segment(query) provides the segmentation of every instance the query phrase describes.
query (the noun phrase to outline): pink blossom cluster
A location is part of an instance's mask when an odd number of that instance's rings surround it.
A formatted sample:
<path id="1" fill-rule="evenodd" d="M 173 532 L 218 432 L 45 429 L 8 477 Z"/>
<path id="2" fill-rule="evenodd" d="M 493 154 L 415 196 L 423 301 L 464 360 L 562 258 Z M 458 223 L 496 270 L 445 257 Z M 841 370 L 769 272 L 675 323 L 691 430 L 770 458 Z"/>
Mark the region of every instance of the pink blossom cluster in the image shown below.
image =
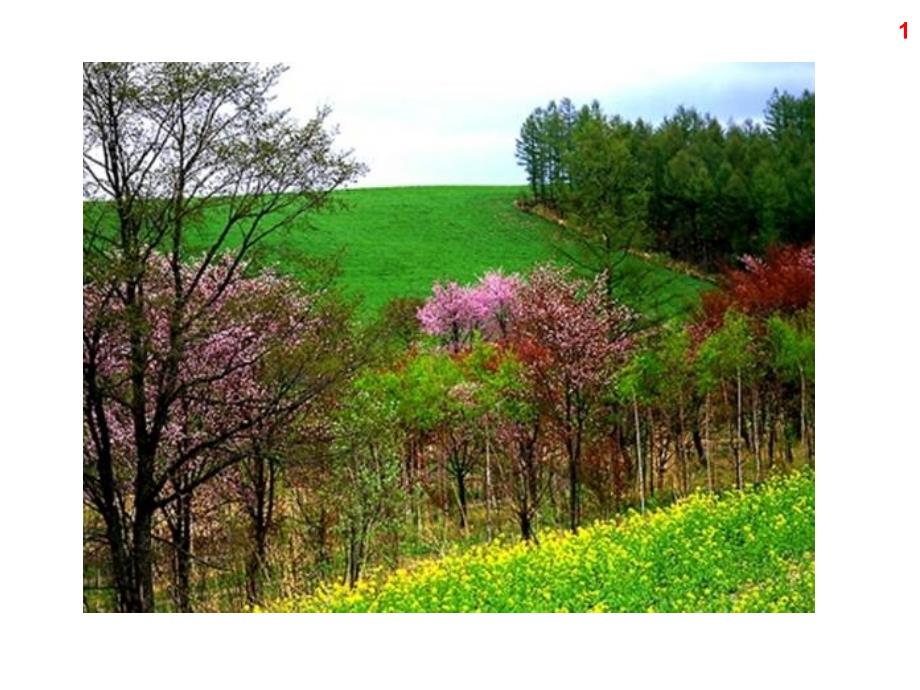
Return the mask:
<path id="1" fill-rule="evenodd" d="M 308 300 L 288 281 L 268 272 L 249 278 L 227 257 L 205 267 L 190 265 L 180 268 L 181 290 L 177 291 L 173 269 L 165 258 L 157 256 L 144 275 L 142 312 L 136 316 L 144 326 L 140 345 L 144 354 L 144 421 L 149 427 L 158 416 L 165 419 L 158 447 L 158 460 L 163 466 L 205 444 L 210 448 L 214 438 L 226 438 L 225 443 L 214 445 L 212 453 L 226 453 L 241 437 L 234 432 L 275 402 L 274 392 L 265 387 L 264 367 L 273 353 L 292 350 L 315 330 L 315 317 Z M 137 393 L 132 382 L 132 349 L 128 326 L 131 316 L 120 291 L 104 285 L 90 284 L 84 287 L 84 368 L 92 366 L 94 384 L 106 391 L 105 419 L 115 456 L 130 466 L 136 448 L 138 428 L 134 407 Z M 207 454 L 199 454 L 199 463 L 207 462 Z M 93 446 L 91 439 L 85 437 L 84 448 Z"/>
<path id="2" fill-rule="evenodd" d="M 542 385 L 557 389 L 563 398 L 566 391 L 572 392 L 603 384 L 617 360 L 633 346 L 633 340 L 629 333 L 635 315 L 625 306 L 608 302 L 603 273 L 591 282 L 571 278 L 569 270 L 547 266 L 536 269 L 518 294 L 512 314 L 513 324 L 512 340 L 519 356 Z"/>
<path id="3" fill-rule="evenodd" d="M 444 284 L 436 283 L 433 288 L 433 294 L 418 311 L 417 315 L 423 331 L 428 334 L 442 337 L 454 351 L 466 344 L 477 329 L 485 338 L 498 339 L 507 334 L 508 322 L 517 293 L 523 283 L 517 275 L 505 275 L 500 272 L 489 272 L 474 285 L 461 286 L 455 282 Z"/>

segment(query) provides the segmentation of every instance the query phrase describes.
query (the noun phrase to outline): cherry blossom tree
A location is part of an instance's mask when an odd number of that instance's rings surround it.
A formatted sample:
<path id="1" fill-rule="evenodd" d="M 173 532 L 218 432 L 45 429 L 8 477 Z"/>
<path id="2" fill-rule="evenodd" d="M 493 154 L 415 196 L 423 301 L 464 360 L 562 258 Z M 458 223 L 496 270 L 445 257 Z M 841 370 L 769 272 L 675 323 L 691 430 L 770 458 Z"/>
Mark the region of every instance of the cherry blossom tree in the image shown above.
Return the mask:
<path id="1" fill-rule="evenodd" d="M 91 283 L 84 288 L 84 494 L 89 505 L 102 515 L 121 609 L 148 608 L 152 594 L 151 541 L 155 513 L 175 503 L 191 505 L 196 489 L 252 453 L 252 434 L 267 423 L 279 424 L 316 398 L 342 374 L 334 368 L 314 366 L 336 346 L 340 324 L 332 324 L 319 296 L 304 294 L 297 284 L 267 272 L 251 278 L 232 268 L 235 260 L 226 256 L 202 271 L 197 289 L 187 295 L 181 349 L 177 349 L 172 266 L 164 257 L 151 262 L 144 278 L 144 308 L 140 314 L 120 301 L 110 285 Z M 199 273 L 199 264 L 180 267 L 184 281 Z M 135 318 L 147 324 L 138 337 Z"/>
<path id="2" fill-rule="evenodd" d="M 518 292 L 512 312 L 510 338 L 517 356 L 525 366 L 535 388 L 563 443 L 568 461 L 570 504 L 569 508 L 570 528 L 576 532 L 580 519 L 579 472 L 588 421 L 613 371 L 633 342 L 629 332 L 634 315 L 627 307 L 608 301 L 604 274 L 591 281 L 571 278 L 569 270 L 545 266 L 535 270 Z"/>
<path id="3" fill-rule="evenodd" d="M 516 294 L 522 283 L 517 275 L 505 275 L 498 271 L 488 273 L 477 283 L 470 286 L 461 286 L 455 282 L 434 285 L 432 295 L 418 311 L 418 318 L 423 332 L 443 339 L 451 351 L 456 352 L 462 347 L 469 345 L 474 333 L 478 331 L 487 339 L 498 339 L 506 336 Z"/>
<path id="4" fill-rule="evenodd" d="M 287 332 L 296 336 L 303 320 L 295 306 L 287 288 L 272 279 L 252 282 L 241 274 L 253 252 L 269 235 L 292 227 L 296 220 L 333 204 L 332 192 L 360 176 L 366 168 L 334 147 L 335 130 L 326 123 L 330 110 L 321 108 L 307 123 L 297 123 L 288 111 L 273 109 L 271 93 L 285 69 L 281 65 L 264 68 L 248 63 L 106 63 L 83 63 L 83 99 L 84 283 L 84 493 L 104 517 L 120 610 L 153 611 L 152 527 L 154 512 L 235 462 L 237 435 L 265 415 L 288 410 L 296 389 L 281 388 L 283 395 L 273 397 L 260 388 L 253 373 L 263 370 Z M 182 471 L 192 475 L 188 483 L 164 494 L 164 488 Z M 179 406 L 183 398 L 189 407 L 189 429 L 182 428 Z"/>

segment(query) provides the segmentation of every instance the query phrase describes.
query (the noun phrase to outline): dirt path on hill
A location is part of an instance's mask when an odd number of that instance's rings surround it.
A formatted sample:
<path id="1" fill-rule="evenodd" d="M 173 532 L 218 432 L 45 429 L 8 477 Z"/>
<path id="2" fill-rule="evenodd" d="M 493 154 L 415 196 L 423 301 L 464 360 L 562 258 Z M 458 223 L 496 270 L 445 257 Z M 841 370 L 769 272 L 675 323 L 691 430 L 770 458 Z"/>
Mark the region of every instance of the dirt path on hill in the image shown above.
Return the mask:
<path id="1" fill-rule="evenodd" d="M 636 249 L 628 249 L 630 254 L 648 261 L 665 267 L 671 270 L 699 280 L 715 284 L 717 280 L 717 276 L 705 272 L 692 264 L 674 259 L 663 254 L 649 252 Z M 515 200 L 514 206 L 520 211 L 534 215 L 563 228 L 571 228 L 571 224 L 550 209 L 540 203 L 529 207 Z"/>

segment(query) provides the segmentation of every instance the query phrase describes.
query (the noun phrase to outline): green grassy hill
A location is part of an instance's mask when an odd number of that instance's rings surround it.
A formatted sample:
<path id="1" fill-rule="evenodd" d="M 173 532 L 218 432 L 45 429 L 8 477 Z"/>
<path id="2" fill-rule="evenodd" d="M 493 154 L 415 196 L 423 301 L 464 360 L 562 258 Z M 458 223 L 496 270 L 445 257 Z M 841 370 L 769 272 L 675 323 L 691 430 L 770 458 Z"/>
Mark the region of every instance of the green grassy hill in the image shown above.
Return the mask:
<path id="1" fill-rule="evenodd" d="M 290 227 L 267 237 L 259 249 L 262 260 L 279 265 L 282 270 L 303 277 L 315 269 L 315 259 L 336 259 L 340 272 L 337 285 L 348 297 L 360 299 L 360 315 L 370 317 L 394 297 L 426 297 L 435 281 L 471 282 L 490 269 L 525 273 L 538 263 L 551 261 L 564 264 L 580 250 L 564 237 L 568 231 L 552 222 L 515 208 L 514 201 L 524 190 L 514 186 L 435 186 L 355 189 L 335 194 L 342 207 L 309 216 Z M 621 299 L 645 314 L 665 317 L 685 310 L 709 283 L 667 267 L 663 262 L 628 255 L 619 268 L 618 278 L 623 286 Z M 206 247 L 223 222 L 223 214 L 216 210 L 188 238 L 191 251 Z M 227 245 L 234 246 L 232 234 Z M 99 206 L 83 207 L 98 210 Z"/>
<path id="2" fill-rule="evenodd" d="M 492 612 L 589 611 L 630 612 L 657 611 L 814 611 L 814 474 L 796 473 L 773 479 L 754 491 L 729 492 L 721 498 L 701 493 L 645 516 L 633 513 L 619 524 L 599 522 L 574 534 L 558 531 L 541 533 L 539 545 L 519 543 L 481 546 L 439 559 L 425 560 L 409 568 L 359 582 L 355 590 L 341 584 L 328 585 L 311 597 L 277 600 L 264 610 L 310 612 L 385 612 L 488 611 Z"/>
<path id="3" fill-rule="evenodd" d="M 500 268 L 507 272 L 525 272 L 538 263 L 548 261 L 566 262 L 564 255 L 557 250 L 560 229 L 550 222 L 518 210 L 512 203 L 522 190 L 518 187 L 449 186 L 445 187 L 408 187 L 359 189 L 340 192 L 337 197 L 346 204 L 346 208 L 310 217 L 309 224 L 269 238 L 269 256 L 296 273 L 297 261 L 285 261 L 284 256 L 340 257 L 341 276 L 338 284 L 348 296 L 362 298 L 362 313 L 372 314 L 394 297 L 429 295 L 433 281 L 471 281 L 488 270 Z M 637 258 L 630 258 L 623 267 L 624 276 L 641 273 L 642 288 L 634 292 L 633 307 L 664 310 L 669 313 L 683 310 L 706 283 Z M 662 296 L 666 305 L 657 305 Z"/>
<path id="4" fill-rule="evenodd" d="M 525 271 L 536 263 L 560 258 L 552 247 L 553 227 L 547 222 L 519 211 L 512 204 L 519 189 L 512 187 L 403 187 L 352 190 L 339 194 L 349 208 L 314 218 L 312 223 L 319 229 L 284 241 L 303 243 L 304 251 L 314 251 L 327 256 L 342 249 L 342 286 L 348 294 L 362 296 L 367 309 L 373 312 L 395 296 L 427 296 L 434 281 L 455 280 L 462 282 L 471 281 L 489 269 L 500 268 L 507 272 Z"/>

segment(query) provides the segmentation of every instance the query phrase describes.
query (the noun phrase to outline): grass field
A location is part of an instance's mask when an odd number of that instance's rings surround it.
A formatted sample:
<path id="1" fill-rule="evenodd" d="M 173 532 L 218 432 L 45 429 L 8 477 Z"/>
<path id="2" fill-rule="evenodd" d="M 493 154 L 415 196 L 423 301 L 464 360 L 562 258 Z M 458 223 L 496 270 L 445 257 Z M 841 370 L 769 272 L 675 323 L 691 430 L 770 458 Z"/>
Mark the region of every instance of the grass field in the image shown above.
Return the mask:
<path id="1" fill-rule="evenodd" d="M 535 264 L 547 261 L 566 262 L 564 255 L 557 250 L 560 230 L 554 224 L 514 208 L 513 201 L 523 192 L 520 187 L 452 186 L 351 189 L 337 195 L 348 207 L 311 217 L 309 223 L 268 238 L 267 256 L 296 274 L 299 258 L 340 256 L 339 287 L 349 296 L 361 299 L 361 314 L 369 316 L 394 297 L 429 295 L 433 281 L 471 281 L 491 269 L 500 268 L 507 272 L 525 272 Z M 666 315 L 684 310 L 706 283 L 632 256 L 623 265 L 623 280 L 642 281 L 628 301 L 642 311 L 658 311 Z M 573 247 L 563 244 L 570 253 Z"/>
<path id="2" fill-rule="evenodd" d="M 275 601 L 264 610 L 309 612 L 566 611 L 642 612 L 647 611 L 762 611 L 805 612 L 814 610 L 814 476 L 809 471 L 773 479 L 755 491 L 730 492 L 720 498 L 700 493 L 671 506 L 645 515 L 633 513 L 619 524 L 598 522 L 574 535 L 567 532 L 544 532 L 536 546 L 520 542 L 478 547 L 359 582 L 355 590 L 339 584 L 326 587 L 311 597 Z"/>

